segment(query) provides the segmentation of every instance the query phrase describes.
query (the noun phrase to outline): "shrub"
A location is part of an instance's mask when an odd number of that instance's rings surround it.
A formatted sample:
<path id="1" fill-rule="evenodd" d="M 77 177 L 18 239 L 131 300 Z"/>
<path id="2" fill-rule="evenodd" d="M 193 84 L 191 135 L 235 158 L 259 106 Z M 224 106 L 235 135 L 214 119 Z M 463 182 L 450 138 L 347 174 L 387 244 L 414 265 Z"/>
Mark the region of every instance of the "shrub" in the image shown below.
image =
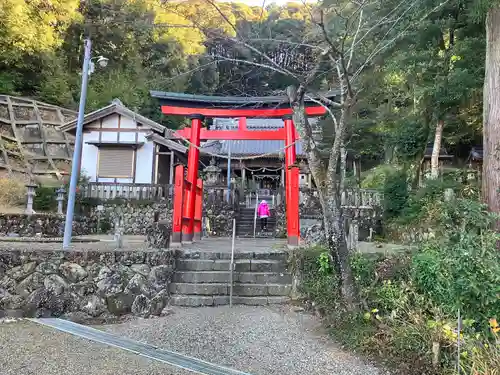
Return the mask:
<path id="1" fill-rule="evenodd" d="M 35 190 L 36 194 L 33 201 L 33 207 L 35 211 L 39 211 L 46 212 L 55 211 L 57 207 L 56 194 L 56 189 L 52 187 L 39 186 Z"/>
<path id="2" fill-rule="evenodd" d="M 364 176 L 361 182 L 361 188 L 366 189 L 383 189 L 386 182 L 387 176 L 395 173 L 399 170 L 390 165 L 382 164 L 364 173 Z"/>
<path id="3" fill-rule="evenodd" d="M 301 287 L 301 291 L 306 295 L 309 300 L 313 301 L 319 309 L 325 312 L 331 311 L 336 308 L 339 299 L 338 284 L 338 280 L 333 270 L 330 257 L 325 249 L 320 247 L 316 247 L 303 252 L 299 261 L 299 265 L 303 277 Z"/>
<path id="4" fill-rule="evenodd" d="M 23 205 L 26 203 L 26 188 L 24 182 L 14 178 L 0 177 L 0 205 L 8 207 Z"/>
<path id="5" fill-rule="evenodd" d="M 417 289 L 436 304 L 441 306 L 448 314 L 455 314 L 459 308 L 465 316 L 482 322 L 500 313 L 500 253 L 497 248 L 498 235 L 489 229 L 495 219 L 480 202 L 459 198 L 439 205 L 439 214 L 436 218 L 435 223 L 436 230 L 439 236 L 422 244 L 420 249 L 413 258 L 412 267 L 413 278 Z"/>
<path id="6" fill-rule="evenodd" d="M 407 176 L 404 171 L 394 171 L 394 172 L 386 176 L 384 187 L 384 199 L 383 203 L 384 209 L 384 215 L 386 219 L 394 218 L 400 215 L 404 208 L 408 199 L 408 191 Z"/>

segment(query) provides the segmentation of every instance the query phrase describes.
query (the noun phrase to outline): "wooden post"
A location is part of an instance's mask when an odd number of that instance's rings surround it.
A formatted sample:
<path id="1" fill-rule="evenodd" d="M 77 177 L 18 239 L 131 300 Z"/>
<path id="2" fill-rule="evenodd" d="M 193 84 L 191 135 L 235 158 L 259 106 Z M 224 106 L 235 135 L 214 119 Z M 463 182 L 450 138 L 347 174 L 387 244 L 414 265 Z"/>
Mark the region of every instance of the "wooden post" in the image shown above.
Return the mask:
<path id="1" fill-rule="evenodd" d="M 197 179 L 196 194 L 195 205 L 194 226 L 194 230 L 193 241 L 200 241 L 202 233 L 202 222 L 203 200 L 203 180 L 200 178 Z"/>
<path id="2" fill-rule="evenodd" d="M 199 154 L 200 138 L 200 134 L 203 116 L 197 115 L 191 117 L 191 124 L 192 122 L 190 140 L 191 144 L 188 153 L 188 164 L 187 181 L 189 185 L 189 189 L 187 193 L 184 215 L 185 224 L 182 231 L 182 243 L 189 243 L 193 242 L 194 230 L 195 201 L 196 197 L 196 189 L 198 174 Z"/>
<path id="3" fill-rule="evenodd" d="M 182 219 L 183 213 L 184 179 L 184 165 L 179 165 L 175 167 L 175 184 L 173 198 L 173 215 L 172 236 L 171 247 L 176 247 L 181 246 L 182 236 Z"/>

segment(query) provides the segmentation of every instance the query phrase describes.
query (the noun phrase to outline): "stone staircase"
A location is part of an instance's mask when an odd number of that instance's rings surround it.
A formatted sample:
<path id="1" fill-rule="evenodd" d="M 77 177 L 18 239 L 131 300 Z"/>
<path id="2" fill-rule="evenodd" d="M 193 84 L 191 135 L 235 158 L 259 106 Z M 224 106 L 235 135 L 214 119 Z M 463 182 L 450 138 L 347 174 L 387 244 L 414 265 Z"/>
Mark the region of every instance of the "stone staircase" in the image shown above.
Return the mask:
<path id="1" fill-rule="evenodd" d="M 173 281 L 170 285 L 171 304 L 179 306 L 212 306 L 229 304 L 230 284 L 230 253 L 202 252 L 191 253 L 187 252 L 179 255 L 176 261 L 176 270 L 173 276 Z M 292 275 L 288 272 L 287 259 L 287 252 L 255 253 L 246 252 L 235 254 L 233 277 L 233 304 L 262 305 L 288 303 L 292 285 Z"/>
<path id="2" fill-rule="evenodd" d="M 239 237 L 253 237 L 254 233 L 255 208 L 241 208 L 238 216 L 236 220 L 236 235 Z M 261 238 L 267 238 L 274 237 L 275 230 L 276 226 L 276 220 L 275 213 L 274 209 L 271 209 L 271 216 L 268 218 L 267 231 L 263 232 L 261 231 L 259 218 L 257 218 L 256 233 L 256 237 Z"/>

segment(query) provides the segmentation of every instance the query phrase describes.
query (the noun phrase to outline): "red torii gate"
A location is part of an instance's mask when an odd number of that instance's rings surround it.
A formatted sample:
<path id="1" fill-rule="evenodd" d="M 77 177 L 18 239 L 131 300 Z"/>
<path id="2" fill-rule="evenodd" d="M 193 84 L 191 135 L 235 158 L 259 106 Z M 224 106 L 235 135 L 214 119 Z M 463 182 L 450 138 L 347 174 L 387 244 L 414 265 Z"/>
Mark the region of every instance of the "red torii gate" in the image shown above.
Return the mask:
<path id="1" fill-rule="evenodd" d="M 184 185 L 184 175 L 182 165 L 176 169 L 176 191 L 185 191 L 185 201 L 177 200 L 177 209 L 174 208 L 174 219 L 172 231 L 172 244 L 188 243 L 201 238 L 201 211 L 201 193 L 202 185 L 198 178 L 199 151 L 200 141 L 211 140 L 284 140 L 286 148 L 285 157 L 286 178 L 285 185 L 288 246 L 293 248 L 299 245 L 300 232 L 299 217 L 299 168 L 296 162 L 296 151 L 295 142 L 299 139 L 293 123 L 291 108 L 199 108 L 162 105 L 162 114 L 185 116 L 191 118 L 191 128 L 184 128 L 173 133 L 180 138 L 188 139 L 190 143 L 188 154 L 187 180 Z M 202 127 L 202 121 L 207 117 L 214 117 L 239 118 L 237 130 L 209 130 Z M 283 118 L 284 127 L 276 130 L 248 130 L 246 124 L 246 118 Z M 327 112 L 323 106 L 308 106 L 305 113 L 309 116 L 321 116 Z M 183 212 L 181 212 L 182 203 L 184 203 Z M 182 173 L 181 177 L 177 176 Z"/>

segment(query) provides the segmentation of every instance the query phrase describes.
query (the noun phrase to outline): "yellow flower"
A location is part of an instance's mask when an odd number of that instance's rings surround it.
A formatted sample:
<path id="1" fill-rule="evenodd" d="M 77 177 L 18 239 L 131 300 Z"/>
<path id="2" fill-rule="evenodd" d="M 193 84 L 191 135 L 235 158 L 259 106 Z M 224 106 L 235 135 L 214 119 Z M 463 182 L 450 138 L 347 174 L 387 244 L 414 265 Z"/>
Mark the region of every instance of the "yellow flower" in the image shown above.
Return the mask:
<path id="1" fill-rule="evenodd" d="M 496 319 L 494 318 L 493 318 L 489 320 L 490 327 L 494 329 L 498 328 L 499 326 L 499 325 Z"/>

